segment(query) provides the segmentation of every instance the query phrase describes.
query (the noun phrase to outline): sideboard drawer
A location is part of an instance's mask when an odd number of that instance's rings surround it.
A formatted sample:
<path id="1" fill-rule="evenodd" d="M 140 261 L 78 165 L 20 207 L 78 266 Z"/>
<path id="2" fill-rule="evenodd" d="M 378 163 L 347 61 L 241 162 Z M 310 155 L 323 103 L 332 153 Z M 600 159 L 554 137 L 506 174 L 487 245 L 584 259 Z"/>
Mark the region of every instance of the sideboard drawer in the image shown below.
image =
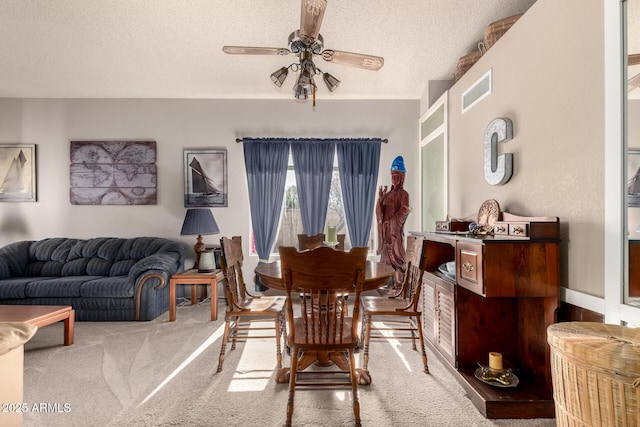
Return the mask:
<path id="1" fill-rule="evenodd" d="M 496 236 L 528 237 L 529 237 L 529 227 L 530 223 L 526 222 L 510 222 L 499 221 L 495 222 L 493 231 Z"/>
<path id="2" fill-rule="evenodd" d="M 508 222 L 509 228 L 509 235 L 511 236 L 528 237 L 529 233 L 528 232 L 528 223 L 524 222 L 510 222 L 509 224 Z"/>
<path id="3" fill-rule="evenodd" d="M 494 235 L 496 235 L 500 236 L 501 235 L 505 236 L 509 234 L 509 227 L 508 223 L 502 222 L 496 222 L 493 229 Z"/>
<path id="4" fill-rule="evenodd" d="M 482 261 L 483 246 L 479 245 L 457 242 L 456 260 L 457 272 L 457 283 L 475 293 L 480 295 L 484 295 L 483 271 L 483 259 Z"/>

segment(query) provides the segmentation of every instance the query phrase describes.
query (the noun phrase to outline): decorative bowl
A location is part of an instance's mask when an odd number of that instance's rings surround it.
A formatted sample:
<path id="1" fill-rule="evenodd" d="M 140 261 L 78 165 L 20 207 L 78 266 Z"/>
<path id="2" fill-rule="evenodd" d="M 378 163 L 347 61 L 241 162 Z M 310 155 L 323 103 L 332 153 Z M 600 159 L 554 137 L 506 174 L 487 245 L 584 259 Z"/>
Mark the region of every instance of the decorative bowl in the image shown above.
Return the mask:
<path id="1" fill-rule="evenodd" d="M 455 275 L 456 271 L 455 261 L 453 261 L 445 263 L 445 267 L 449 274 L 454 275 Z"/>

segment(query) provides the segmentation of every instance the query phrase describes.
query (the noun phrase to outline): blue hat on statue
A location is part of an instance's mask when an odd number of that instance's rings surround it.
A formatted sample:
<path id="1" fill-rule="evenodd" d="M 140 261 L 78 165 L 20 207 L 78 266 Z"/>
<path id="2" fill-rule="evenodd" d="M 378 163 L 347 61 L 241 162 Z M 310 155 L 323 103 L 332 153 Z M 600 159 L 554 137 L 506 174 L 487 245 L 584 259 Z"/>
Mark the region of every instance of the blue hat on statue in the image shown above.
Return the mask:
<path id="1" fill-rule="evenodd" d="M 404 161 L 402 156 L 398 156 L 393 160 L 390 171 L 395 171 L 406 172 L 406 167 L 405 169 Z"/>

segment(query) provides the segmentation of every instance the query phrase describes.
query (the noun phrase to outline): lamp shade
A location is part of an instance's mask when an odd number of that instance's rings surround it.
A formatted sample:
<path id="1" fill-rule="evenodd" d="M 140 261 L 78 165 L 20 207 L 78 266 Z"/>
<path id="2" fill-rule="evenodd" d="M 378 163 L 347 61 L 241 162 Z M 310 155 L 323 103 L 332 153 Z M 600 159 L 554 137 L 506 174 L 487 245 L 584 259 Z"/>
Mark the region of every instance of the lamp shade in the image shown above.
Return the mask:
<path id="1" fill-rule="evenodd" d="M 188 209 L 185 216 L 181 232 L 180 235 L 206 235 L 219 233 L 219 228 L 210 210 L 208 209 Z"/>
<path id="2" fill-rule="evenodd" d="M 287 67 L 283 67 L 271 74 L 271 79 L 276 86 L 281 87 L 286 78 L 288 74 L 288 69 Z"/>
<path id="3" fill-rule="evenodd" d="M 334 92 L 337 88 L 339 86 L 340 82 L 337 78 L 332 75 L 328 73 L 324 73 L 323 75 L 323 79 L 326 85 L 330 92 Z"/>

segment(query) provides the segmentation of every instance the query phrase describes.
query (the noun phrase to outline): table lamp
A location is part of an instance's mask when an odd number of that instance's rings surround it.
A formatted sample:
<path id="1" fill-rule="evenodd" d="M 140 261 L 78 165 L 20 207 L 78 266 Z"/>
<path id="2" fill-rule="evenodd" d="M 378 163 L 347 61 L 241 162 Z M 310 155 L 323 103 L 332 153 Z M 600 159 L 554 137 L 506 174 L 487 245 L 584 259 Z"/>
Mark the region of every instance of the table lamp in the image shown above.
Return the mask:
<path id="1" fill-rule="evenodd" d="M 194 247 L 196 255 L 195 263 L 193 268 L 197 268 L 199 272 L 212 272 L 215 268 L 215 263 L 212 250 L 209 257 L 207 256 L 206 247 L 202 239 L 202 235 L 218 234 L 219 230 L 218 226 L 210 210 L 208 209 L 187 209 L 180 235 L 197 235 L 197 241 Z M 205 256 L 201 258 L 203 252 Z"/>

